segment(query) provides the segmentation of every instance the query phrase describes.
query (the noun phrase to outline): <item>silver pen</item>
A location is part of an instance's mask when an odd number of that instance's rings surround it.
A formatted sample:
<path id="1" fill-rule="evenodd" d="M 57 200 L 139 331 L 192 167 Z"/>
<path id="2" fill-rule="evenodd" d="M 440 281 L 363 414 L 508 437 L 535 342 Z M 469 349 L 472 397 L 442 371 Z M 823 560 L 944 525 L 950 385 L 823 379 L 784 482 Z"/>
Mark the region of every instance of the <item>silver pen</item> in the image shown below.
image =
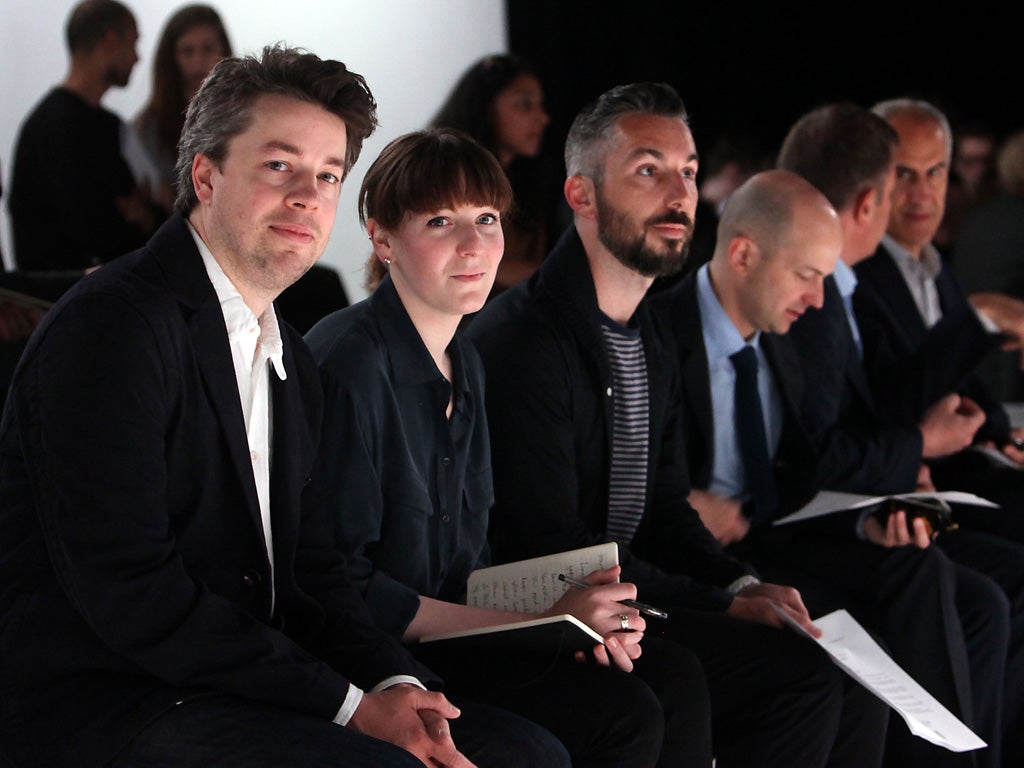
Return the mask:
<path id="1" fill-rule="evenodd" d="M 669 618 L 667 612 L 647 604 L 633 600 L 627 599 L 616 602 L 625 606 L 635 608 L 644 614 L 665 619 Z M 588 589 L 591 585 L 564 574 L 559 574 L 558 578 L 572 587 L 583 589 Z"/>

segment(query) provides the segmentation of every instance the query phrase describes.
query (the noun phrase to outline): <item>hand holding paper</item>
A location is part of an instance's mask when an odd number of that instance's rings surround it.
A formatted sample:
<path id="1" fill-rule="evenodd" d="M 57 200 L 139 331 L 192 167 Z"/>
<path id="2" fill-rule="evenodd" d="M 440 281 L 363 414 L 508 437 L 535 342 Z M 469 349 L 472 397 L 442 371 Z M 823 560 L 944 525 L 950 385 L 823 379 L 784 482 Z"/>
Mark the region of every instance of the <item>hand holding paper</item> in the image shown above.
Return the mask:
<path id="1" fill-rule="evenodd" d="M 788 620 L 780 610 L 780 616 L 796 631 L 814 640 L 825 649 L 840 667 L 900 714 L 912 733 L 932 743 L 955 752 L 970 751 L 988 745 L 897 665 L 847 611 L 839 610 L 818 619 L 815 623 L 822 633 L 820 638 L 811 637 L 797 624 Z"/>
<path id="2" fill-rule="evenodd" d="M 792 587 L 766 583 L 747 586 L 737 593 L 727 612 L 734 617 L 780 627 L 784 624 L 794 624 L 804 633 L 816 638 L 821 633 L 812 622 L 798 590 Z"/>

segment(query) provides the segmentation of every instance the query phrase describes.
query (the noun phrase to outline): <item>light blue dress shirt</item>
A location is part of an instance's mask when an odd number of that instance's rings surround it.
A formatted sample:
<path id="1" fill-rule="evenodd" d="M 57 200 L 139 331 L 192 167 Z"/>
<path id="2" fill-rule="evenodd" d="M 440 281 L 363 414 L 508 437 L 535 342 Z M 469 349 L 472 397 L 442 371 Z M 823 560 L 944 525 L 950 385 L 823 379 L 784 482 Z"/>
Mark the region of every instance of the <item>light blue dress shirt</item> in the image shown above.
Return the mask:
<path id="1" fill-rule="evenodd" d="M 760 345 L 760 332 L 756 332 L 749 340 L 744 340 L 721 305 L 712 288 L 707 263 L 698 270 L 696 281 L 698 305 L 701 317 L 703 338 L 707 357 L 711 391 L 713 432 L 714 436 L 712 478 L 708 491 L 723 497 L 746 500 L 744 471 L 736 433 L 734 397 L 736 375 L 730 356 L 747 344 L 754 347 L 758 361 L 758 385 L 769 445 L 769 455 L 774 456 L 777 450 L 782 428 L 783 406 L 781 395 Z"/>
<path id="2" fill-rule="evenodd" d="M 858 282 L 856 275 L 852 268 L 845 264 L 842 260 L 838 260 L 833 275 L 834 279 L 842 300 L 847 318 L 858 352 L 859 357 L 863 359 L 863 346 L 852 303 L 852 298 Z"/>

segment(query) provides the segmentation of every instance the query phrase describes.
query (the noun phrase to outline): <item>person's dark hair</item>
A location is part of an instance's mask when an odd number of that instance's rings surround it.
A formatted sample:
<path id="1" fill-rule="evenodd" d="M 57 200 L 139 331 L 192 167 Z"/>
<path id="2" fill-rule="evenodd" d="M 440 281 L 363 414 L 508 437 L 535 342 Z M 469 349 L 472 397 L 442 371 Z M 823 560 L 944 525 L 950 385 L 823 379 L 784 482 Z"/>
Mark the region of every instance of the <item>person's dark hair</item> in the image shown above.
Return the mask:
<path id="1" fill-rule="evenodd" d="M 65 39 L 70 54 L 91 52 L 110 30 L 125 31 L 136 23 L 134 16 L 129 8 L 116 0 L 84 0 L 73 8 L 68 17 L 65 28 Z"/>
<path id="2" fill-rule="evenodd" d="M 587 176 L 600 184 L 603 172 L 603 159 L 608 141 L 613 137 L 615 124 L 624 115 L 636 113 L 676 118 L 688 123 L 688 114 L 681 98 L 672 86 L 666 83 L 645 82 L 618 86 L 607 91 L 582 109 L 573 122 L 569 130 L 565 146 L 565 161 L 567 174 Z"/>
<path id="3" fill-rule="evenodd" d="M 490 54 L 478 60 L 463 73 L 429 124 L 433 128 L 453 128 L 464 132 L 498 157 L 499 152 L 496 102 L 501 93 L 522 76 L 529 76 L 544 84 L 540 72 L 532 62 L 514 53 Z M 546 242 L 563 228 L 564 222 L 558 220 L 562 176 L 561 168 L 555 169 L 549 154 L 542 149 L 538 156 L 516 156 L 503 165 L 514 191 L 514 203 L 504 216 L 503 228 L 506 233 L 506 259 L 515 260 L 520 250 L 536 248 L 546 250 Z M 518 251 L 509 232 L 518 232 Z"/>
<path id="4" fill-rule="evenodd" d="M 521 75 L 528 74 L 540 79 L 538 72 L 529 62 L 514 54 L 493 54 L 480 59 L 463 74 L 450 93 L 448 97 L 430 123 L 431 127 L 439 128 L 446 127 L 461 130 L 491 151 L 495 150 L 495 127 L 493 123 L 493 105 L 498 95 Z"/>
<path id="5" fill-rule="evenodd" d="M 190 178 L 194 156 L 202 154 L 218 165 L 224 161 L 230 140 L 246 130 L 251 122 L 251 108 L 254 101 L 263 95 L 281 95 L 317 105 L 344 121 L 347 140 L 344 172 L 346 176 L 359 157 L 363 142 L 377 126 L 376 103 L 363 77 L 351 71 L 340 61 L 323 59 L 304 50 L 277 45 L 264 47 L 261 58 L 251 56 L 226 58 L 217 63 L 190 103 L 178 148 L 176 171 L 177 185 L 176 210 L 185 216 L 199 203 Z"/>
<path id="6" fill-rule="evenodd" d="M 707 148 L 700 151 L 700 175 L 702 179 L 711 178 L 732 164 L 737 165 L 747 178 L 765 168 L 764 162 L 756 141 L 751 135 L 743 133 L 728 135 L 724 134 L 716 137 Z"/>
<path id="7" fill-rule="evenodd" d="M 386 230 L 396 230 L 408 215 L 468 204 L 491 206 L 501 215 L 509 208 L 512 200 L 512 191 L 507 177 L 494 155 L 464 132 L 448 128 L 435 128 L 403 135 L 389 142 L 366 172 L 359 193 L 359 218 L 364 227 L 371 218 Z M 372 254 L 366 266 L 366 287 L 371 292 L 387 272 Z"/>
<path id="8" fill-rule="evenodd" d="M 176 58 L 176 46 L 181 37 L 197 27 L 210 27 L 216 31 L 224 56 L 231 56 L 233 52 L 223 23 L 217 11 L 209 5 L 191 4 L 181 8 L 168 19 L 157 46 L 153 64 L 153 81 L 150 99 L 142 113 L 141 121 L 152 126 L 160 144 L 172 157 L 179 139 L 184 122 L 187 100 Z"/>
<path id="9" fill-rule="evenodd" d="M 784 138 L 777 159 L 777 167 L 799 174 L 822 192 L 837 211 L 842 211 L 854 203 L 858 194 L 869 187 L 882 194 L 886 178 L 893 161 L 893 154 L 898 142 L 898 134 L 882 117 L 852 102 L 836 102 L 813 109 L 797 120 Z"/>

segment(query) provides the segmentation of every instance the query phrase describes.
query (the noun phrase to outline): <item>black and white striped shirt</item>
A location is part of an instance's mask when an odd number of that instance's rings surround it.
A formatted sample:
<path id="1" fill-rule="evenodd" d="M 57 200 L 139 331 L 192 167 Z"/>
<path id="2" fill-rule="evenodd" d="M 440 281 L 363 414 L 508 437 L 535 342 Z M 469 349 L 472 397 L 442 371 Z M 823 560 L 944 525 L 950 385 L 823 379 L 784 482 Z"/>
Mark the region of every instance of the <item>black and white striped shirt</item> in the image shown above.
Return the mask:
<path id="1" fill-rule="evenodd" d="M 606 317 L 602 317 L 601 329 L 613 376 L 613 387 L 608 393 L 613 399 L 612 445 L 608 502 L 607 535 L 614 540 L 627 545 L 632 540 L 644 511 L 646 491 L 649 433 L 649 396 L 646 365 L 643 344 L 638 330 L 625 328 Z"/>

